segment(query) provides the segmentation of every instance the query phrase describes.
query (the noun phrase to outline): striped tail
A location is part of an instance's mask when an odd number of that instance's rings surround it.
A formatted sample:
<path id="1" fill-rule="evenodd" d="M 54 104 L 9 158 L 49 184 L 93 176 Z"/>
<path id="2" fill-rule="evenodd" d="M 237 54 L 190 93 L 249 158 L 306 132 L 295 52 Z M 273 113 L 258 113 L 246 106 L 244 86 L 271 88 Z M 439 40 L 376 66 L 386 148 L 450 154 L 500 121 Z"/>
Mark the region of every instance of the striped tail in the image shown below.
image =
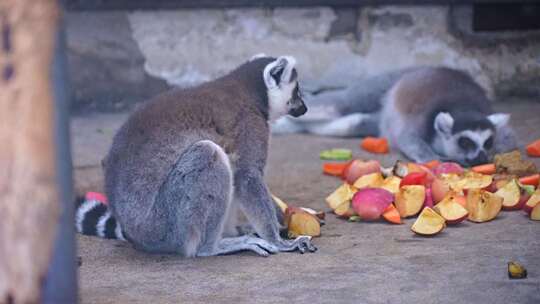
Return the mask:
<path id="1" fill-rule="evenodd" d="M 75 225 L 78 232 L 84 235 L 92 235 L 103 238 L 125 240 L 120 226 L 116 220 L 112 215 L 105 202 L 102 201 L 88 195 L 85 197 L 78 197 L 76 200 Z"/>

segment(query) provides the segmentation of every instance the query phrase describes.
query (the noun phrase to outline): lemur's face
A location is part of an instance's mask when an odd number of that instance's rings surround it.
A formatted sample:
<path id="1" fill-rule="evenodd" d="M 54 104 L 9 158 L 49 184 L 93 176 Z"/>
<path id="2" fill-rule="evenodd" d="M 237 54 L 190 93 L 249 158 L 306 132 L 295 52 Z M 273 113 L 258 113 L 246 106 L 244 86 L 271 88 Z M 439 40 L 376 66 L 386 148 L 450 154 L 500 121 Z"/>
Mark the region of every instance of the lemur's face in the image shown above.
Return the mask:
<path id="1" fill-rule="evenodd" d="M 298 82 L 298 74 L 294 67 L 296 62 L 293 57 L 283 56 L 270 63 L 265 67 L 263 75 L 267 89 L 268 103 L 269 106 L 270 120 L 274 120 L 280 117 L 288 114 L 295 117 L 299 117 L 308 111 L 304 103 Z"/>
<path id="2" fill-rule="evenodd" d="M 494 143 L 497 130 L 506 126 L 509 119 L 509 115 L 500 113 L 478 118 L 467 117 L 466 121 L 460 118 L 455 119 L 447 113 L 439 113 L 435 120 L 435 128 L 438 138 L 438 144 L 439 148 L 437 152 L 444 157 L 455 161 L 467 166 L 482 164 L 489 162 L 493 156 L 495 151 Z"/>

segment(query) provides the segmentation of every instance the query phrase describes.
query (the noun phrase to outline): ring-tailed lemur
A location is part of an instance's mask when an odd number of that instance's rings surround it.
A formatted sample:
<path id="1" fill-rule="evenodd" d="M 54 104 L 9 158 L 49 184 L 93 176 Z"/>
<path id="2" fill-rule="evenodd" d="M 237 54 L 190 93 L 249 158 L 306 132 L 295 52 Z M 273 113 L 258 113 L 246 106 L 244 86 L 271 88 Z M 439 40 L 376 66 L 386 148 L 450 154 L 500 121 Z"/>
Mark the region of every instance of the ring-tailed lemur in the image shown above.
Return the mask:
<path id="1" fill-rule="evenodd" d="M 374 77 L 360 82 L 345 90 L 319 94 L 305 100 L 311 112 L 299 119 L 281 118 L 271 127 L 274 133 L 304 132 L 330 136 L 385 136 L 392 146 L 396 147 L 408 157 L 417 162 L 423 162 L 435 159 L 453 160 L 466 165 L 473 165 L 488 162 L 495 152 L 504 152 L 515 148 L 516 144 L 514 133 L 508 123 L 510 114 L 493 113 L 492 104 L 481 87 L 465 72 L 443 67 L 421 67 L 406 69 Z"/>
<path id="2" fill-rule="evenodd" d="M 287 114 L 297 117 L 304 114 L 307 109 L 300 95 L 294 58 L 287 56 L 276 58 L 257 56 L 225 76 L 193 88 L 172 90 L 152 100 L 133 113 L 115 136 L 110 150 L 104 162 L 106 196 L 109 200 L 109 215 L 106 208 L 101 207 L 100 219 L 91 221 L 100 227 L 86 231 L 106 237 L 122 236 L 139 249 L 152 252 L 177 253 L 186 256 L 208 256 L 250 250 L 262 256 L 281 251 L 315 252 L 310 237 L 302 236 L 294 240 L 281 239 L 278 208 L 271 197 L 263 179 L 267 155 L 269 132 L 268 121 Z M 236 235 L 234 228 L 238 208 L 245 215 L 257 235 Z M 113 218 L 122 227 L 121 234 L 113 234 Z M 85 214 L 99 213 L 95 208 L 87 207 Z M 85 217 L 83 213 L 79 218 L 84 227 Z"/>

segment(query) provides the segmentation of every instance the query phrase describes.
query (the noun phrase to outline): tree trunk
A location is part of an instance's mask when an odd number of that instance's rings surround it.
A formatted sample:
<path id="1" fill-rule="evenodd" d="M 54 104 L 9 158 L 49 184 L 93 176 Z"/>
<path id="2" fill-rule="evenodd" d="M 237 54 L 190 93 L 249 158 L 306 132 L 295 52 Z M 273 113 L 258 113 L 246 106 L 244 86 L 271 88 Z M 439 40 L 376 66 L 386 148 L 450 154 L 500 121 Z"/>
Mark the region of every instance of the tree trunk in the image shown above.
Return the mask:
<path id="1" fill-rule="evenodd" d="M 51 69 L 59 15 L 58 7 L 55 0 L 0 0 L 0 25 L 1 29 L 0 48 L 0 184 L 0 303 L 39 303 L 43 282 L 49 266 L 53 244 L 56 235 L 60 209 L 56 170 L 54 127 L 54 98 L 52 90 Z"/>

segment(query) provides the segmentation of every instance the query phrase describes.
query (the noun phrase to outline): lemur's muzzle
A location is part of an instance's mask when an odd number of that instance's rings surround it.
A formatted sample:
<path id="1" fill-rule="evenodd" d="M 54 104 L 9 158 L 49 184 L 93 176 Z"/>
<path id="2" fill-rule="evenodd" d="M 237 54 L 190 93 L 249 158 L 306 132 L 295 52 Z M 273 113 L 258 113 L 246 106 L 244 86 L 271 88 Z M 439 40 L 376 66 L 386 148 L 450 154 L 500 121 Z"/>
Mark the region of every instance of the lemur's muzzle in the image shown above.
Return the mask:
<path id="1" fill-rule="evenodd" d="M 298 117 L 306 113 L 307 112 L 307 108 L 305 105 L 305 104 L 302 99 L 299 99 L 294 103 L 298 105 L 294 107 L 289 110 L 289 115 L 290 115 L 294 117 Z"/>

